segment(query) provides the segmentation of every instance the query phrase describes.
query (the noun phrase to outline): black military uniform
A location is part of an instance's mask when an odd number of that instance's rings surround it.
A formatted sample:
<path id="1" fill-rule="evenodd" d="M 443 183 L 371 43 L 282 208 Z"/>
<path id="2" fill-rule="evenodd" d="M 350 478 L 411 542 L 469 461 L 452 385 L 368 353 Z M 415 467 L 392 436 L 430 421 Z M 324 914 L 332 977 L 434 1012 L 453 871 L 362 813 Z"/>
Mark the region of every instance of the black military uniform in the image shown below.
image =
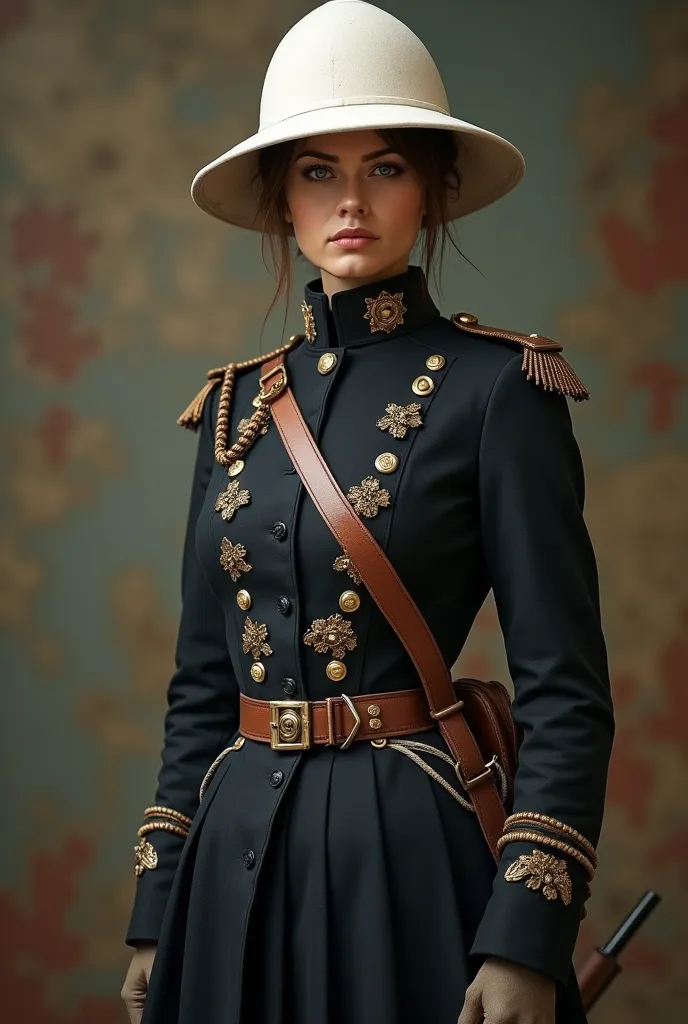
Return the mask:
<path id="1" fill-rule="evenodd" d="M 190 412 L 201 428 L 183 563 L 183 609 L 156 801 L 137 851 L 138 889 L 127 942 L 159 941 L 143 1024 L 418 1024 L 455 1024 L 467 985 L 488 953 L 507 958 L 557 979 L 557 1022 L 585 1020 L 570 961 L 586 895 L 586 873 L 575 858 L 565 858 L 573 889 L 569 903 L 504 876 L 510 864 L 533 851 L 533 842 L 507 844 L 497 871 L 475 817 L 438 780 L 456 786 L 456 774 L 442 758 L 423 755 L 436 777 L 399 751 L 365 742 L 286 753 L 238 736 L 239 692 L 268 701 L 386 692 L 419 686 L 412 661 L 359 580 L 308 496 L 272 423 L 229 474 L 213 457 L 220 374 L 216 371 Z M 305 289 L 306 337 L 297 338 L 285 357 L 291 388 L 335 478 L 392 562 L 426 618 L 449 666 L 455 662 L 489 589 L 493 588 L 515 689 L 514 715 L 523 732 L 513 809 L 549 814 L 596 843 L 600 829 L 613 724 L 594 555 L 582 515 L 585 480 L 566 399 L 523 373 L 523 337 L 491 333 L 466 314 L 457 326 L 439 314 L 418 266 L 402 275 L 334 295 L 331 309 L 318 279 Z M 236 372 L 230 412 L 230 439 L 238 437 L 255 410 L 260 364 Z M 446 753 L 438 731 L 417 738 Z M 199 788 L 216 758 L 199 804 Z"/>

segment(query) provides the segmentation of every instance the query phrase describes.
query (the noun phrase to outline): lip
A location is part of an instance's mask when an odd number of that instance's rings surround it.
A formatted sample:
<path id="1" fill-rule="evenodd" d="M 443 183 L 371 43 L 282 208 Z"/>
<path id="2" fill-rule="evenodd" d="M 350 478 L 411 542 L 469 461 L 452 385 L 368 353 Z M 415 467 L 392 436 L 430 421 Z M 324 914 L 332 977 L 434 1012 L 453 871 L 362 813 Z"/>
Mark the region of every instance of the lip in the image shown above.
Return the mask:
<path id="1" fill-rule="evenodd" d="M 339 238 L 331 240 L 331 243 L 344 248 L 353 249 L 361 248 L 377 240 L 376 238 L 369 236 L 344 236 Z"/>
<path id="2" fill-rule="evenodd" d="M 341 241 L 347 239 L 362 239 L 375 240 L 378 238 L 372 232 L 359 226 L 358 228 L 345 228 L 340 230 L 332 237 L 331 241 Z"/>

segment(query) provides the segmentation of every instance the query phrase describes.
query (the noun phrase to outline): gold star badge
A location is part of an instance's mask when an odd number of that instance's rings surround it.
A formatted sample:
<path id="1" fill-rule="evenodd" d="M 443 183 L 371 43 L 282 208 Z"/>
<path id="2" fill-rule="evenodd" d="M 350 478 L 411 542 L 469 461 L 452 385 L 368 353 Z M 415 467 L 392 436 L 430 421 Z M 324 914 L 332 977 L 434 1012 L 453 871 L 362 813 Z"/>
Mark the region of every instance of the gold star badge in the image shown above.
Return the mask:
<path id="1" fill-rule="evenodd" d="M 215 506 L 215 511 L 220 512 L 224 521 L 230 521 L 239 508 L 249 503 L 251 499 L 250 492 L 246 489 L 240 489 L 240 481 L 236 479 L 230 482 L 225 490 L 219 494 Z"/>
<path id="2" fill-rule="evenodd" d="M 507 881 L 517 881 L 527 878 L 526 887 L 535 890 L 541 890 L 544 896 L 549 900 L 556 900 L 559 895 L 564 904 L 568 905 L 571 901 L 572 895 L 572 883 L 568 873 L 566 861 L 558 859 L 553 855 L 544 853 L 540 850 L 535 849 L 531 855 L 522 855 L 507 868 L 504 876 Z"/>
<path id="3" fill-rule="evenodd" d="M 360 585 L 361 583 L 361 578 L 357 569 L 346 552 L 336 558 L 333 564 L 333 568 L 338 571 L 345 571 L 355 584 Z"/>
<path id="4" fill-rule="evenodd" d="M 371 476 L 362 479 L 361 484 L 352 486 L 347 493 L 347 497 L 359 515 L 369 518 L 376 516 L 380 507 L 386 507 L 390 504 L 391 496 L 389 491 L 380 487 L 380 481 Z"/>
<path id="5" fill-rule="evenodd" d="M 247 552 L 244 546 L 240 544 L 233 544 L 228 538 L 223 537 L 221 543 L 221 549 L 220 562 L 222 566 L 230 575 L 233 582 L 235 582 L 240 578 L 241 574 L 251 570 L 252 566 L 243 559 Z"/>
<path id="6" fill-rule="evenodd" d="M 370 321 L 370 327 L 371 333 L 383 330 L 388 333 L 404 322 L 403 315 L 407 310 L 402 304 L 403 292 L 393 294 L 383 290 L 376 299 L 366 298 L 367 311 L 363 318 Z"/>
<path id="7" fill-rule="evenodd" d="M 245 627 L 242 635 L 243 643 L 243 653 L 249 653 L 250 652 L 254 660 L 259 658 L 261 654 L 267 656 L 273 653 L 272 649 L 266 641 L 268 630 L 266 624 L 262 624 L 255 622 L 247 615 L 245 622 Z"/>
<path id="8" fill-rule="evenodd" d="M 305 331 L 305 335 L 308 342 L 311 343 L 316 339 L 316 329 L 312 306 L 312 305 L 307 304 L 304 299 L 301 304 L 301 311 L 304 319 Z"/>
<path id="9" fill-rule="evenodd" d="M 388 430 L 393 437 L 400 439 L 404 438 L 409 428 L 422 425 L 422 419 L 420 415 L 421 404 L 416 402 L 403 406 L 390 402 L 386 407 L 386 414 L 376 421 L 376 425 L 382 430 Z"/>
<path id="10" fill-rule="evenodd" d="M 309 645 L 313 645 L 316 652 L 325 654 L 331 650 L 332 657 L 339 659 L 343 658 L 347 650 L 354 650 L 357 645 L 357 639 L 349 621 L 344 618 L 337 612 L 326 619 L 321 618 L 313 621 L 310 628 L 304 635 L 304 642 Z"/>

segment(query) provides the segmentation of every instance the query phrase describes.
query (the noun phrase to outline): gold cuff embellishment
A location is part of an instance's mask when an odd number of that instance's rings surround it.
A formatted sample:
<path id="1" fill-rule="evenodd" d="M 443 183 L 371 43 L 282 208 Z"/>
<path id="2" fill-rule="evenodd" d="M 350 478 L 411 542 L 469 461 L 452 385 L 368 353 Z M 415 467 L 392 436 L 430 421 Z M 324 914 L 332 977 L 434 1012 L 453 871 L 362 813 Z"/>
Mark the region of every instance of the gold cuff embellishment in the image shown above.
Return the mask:
<path id="1" fill-rule="evenodd" d="M 571 902 L 572 894 L 572 885 L 565 861 L 557 858 L 551 854 L 546 854 L 536 849 L 529 855 L 523 854 L 507 868 L 504 876 L 507 881 L 514 882 L 526 879 L 526 887 L 535 890 L 541 890 L 544 896 L 549 900 L 556 900 L 558 896 L 567 905 Z"/>
<path id="2" fill-rule="evenodd" d="M 141 877 L 145 870 L 153 870 L 157 867 L 158 861 L 158 856 L 152 844 L 143 837 L 138 845 L 134 848 L 135 856 L 135 873 L 137 877 Z"/>

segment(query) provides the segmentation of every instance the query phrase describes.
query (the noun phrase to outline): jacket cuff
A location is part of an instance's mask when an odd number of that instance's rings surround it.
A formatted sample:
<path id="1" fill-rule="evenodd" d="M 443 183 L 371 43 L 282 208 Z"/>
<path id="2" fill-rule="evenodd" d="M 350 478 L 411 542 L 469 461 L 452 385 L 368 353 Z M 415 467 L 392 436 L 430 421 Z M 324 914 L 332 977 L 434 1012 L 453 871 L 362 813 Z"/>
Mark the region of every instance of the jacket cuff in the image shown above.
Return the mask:
<path id="1" fill-rule="evenodd" d="M 530 843 L 510 843 L 504 848 L 493 886 L 492 894 L 478 928 L 470 951 L 471 955 L 498 956 L 544 974 L 563 984 L 568 982 L 572 967 L 572 959 L 587 892 L 587 875 L 582 866 L 573 858 L 557 854 L 557 860 L 564 861 L 571 881 L 571 899 L 567 905 L 559 893 L 550 900 L 543 894 L 543 886 L 529 888 L 526 882 L 536 883 L 537 875 L 527 874 L 515 881 L 505 879 L 506 870 L 522 856 L 529 857 L 536 849 L 545 854 L 551 854 L 553 850 Z"/>
<path id="2" fill-rule="evenodd" d="M 173 833 L 161 831 L 155 831 L 144 837 L 153 849 L 157 862 L 154 867 L 144 867 L 137 884 L 133 908 L 125 941 L 129 946 L 136 946 L 141 943 L 158 941 L 165 910 L 185 841 L 183 837 Z"/>

